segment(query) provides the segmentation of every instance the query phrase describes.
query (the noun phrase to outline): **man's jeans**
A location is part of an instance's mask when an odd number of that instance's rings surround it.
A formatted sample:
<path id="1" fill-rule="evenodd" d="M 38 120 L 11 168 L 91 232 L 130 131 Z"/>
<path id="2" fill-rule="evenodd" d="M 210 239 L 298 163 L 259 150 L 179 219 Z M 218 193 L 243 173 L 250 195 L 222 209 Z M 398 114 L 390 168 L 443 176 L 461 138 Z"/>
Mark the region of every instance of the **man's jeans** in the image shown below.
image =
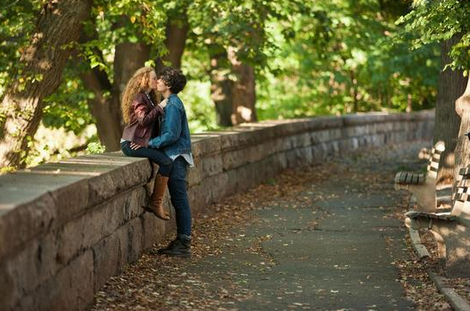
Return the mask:
<path id="1" fill-rule="evenodd" d="M 187 184 L 186 179 L 188 163 L 186 161 L 181 155 L 173 161 L 173 167 L 169 177 L 168 186 L 171 198 L 171 203 L 175 209 L 177 230 L 177 235 L 183 234 L 189 236 L 191 235 L 191 211 L 187 194 Z"/>

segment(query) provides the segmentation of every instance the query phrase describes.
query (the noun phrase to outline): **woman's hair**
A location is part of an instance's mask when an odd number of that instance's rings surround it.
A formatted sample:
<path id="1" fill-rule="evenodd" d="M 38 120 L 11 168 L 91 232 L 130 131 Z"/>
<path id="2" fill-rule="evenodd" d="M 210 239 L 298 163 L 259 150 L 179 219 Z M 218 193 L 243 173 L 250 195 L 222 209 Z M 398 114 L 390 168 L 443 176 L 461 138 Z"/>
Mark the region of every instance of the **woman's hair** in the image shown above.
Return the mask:
<path id="1" fill-rule="evenodd" d="M 130 116 L 132 108 L 132 102 L 136 94 L 143 90 L 148 88 L 150 80 L 150 73 L 155 70 L 151 67 L 142 67 L 135 72 L 128 82 L 124 91 L 122 94 L 121 103 L 121 109 L 123 118 L 126 124 L 130 121 Z M 154 93 L 152 97 L 156 98 Z"/>

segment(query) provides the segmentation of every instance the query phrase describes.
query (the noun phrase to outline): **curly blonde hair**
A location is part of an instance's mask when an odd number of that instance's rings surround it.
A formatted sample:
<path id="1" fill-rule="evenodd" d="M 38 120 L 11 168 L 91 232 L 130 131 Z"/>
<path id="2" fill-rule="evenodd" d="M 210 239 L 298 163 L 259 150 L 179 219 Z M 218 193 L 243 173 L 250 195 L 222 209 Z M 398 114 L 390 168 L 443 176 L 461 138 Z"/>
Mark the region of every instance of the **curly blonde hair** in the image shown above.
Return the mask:
<path id="1" fill-rule="evenodd" d="M 121 108 L 123 119 L 126 124 L 130 121 L 130 117 L 132 108 L 132 102 L 134 99 L 135 95 L 144 90 L 148 89 L 150 80 L 150 73 L 155 70 L 151 67 L 142 67 L 135 72 L 128 82 L 124 91 L 122 94 L 121 103 Z M 156 94 L 152 94 L 152 97 L 156 98 Z"/>

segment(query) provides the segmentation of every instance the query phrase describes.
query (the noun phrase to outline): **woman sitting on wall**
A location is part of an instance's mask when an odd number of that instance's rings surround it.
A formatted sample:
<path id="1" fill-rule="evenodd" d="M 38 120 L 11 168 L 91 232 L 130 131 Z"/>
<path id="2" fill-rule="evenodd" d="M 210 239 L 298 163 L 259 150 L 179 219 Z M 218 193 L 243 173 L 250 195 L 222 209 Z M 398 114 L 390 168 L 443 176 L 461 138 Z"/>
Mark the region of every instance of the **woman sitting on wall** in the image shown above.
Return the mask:
<path id="1" fill-rule="evenodd" d="M 149 67 L 144 67 L 137 70 L 127 84 L 122 96 L 121 106 L 123 118 L 127 125 L 124 129 L 121 141 L 121 150 L 127 156 L 148 158 L 159 166 L 159 169 L 155 180 L 153 193 L 146 207 L 146 209 L 153 213 L 158 217 L 165 220 L 170 220 L 169 214 L 163 210 L 163 198 L 170 174 L 172 170 L 173 162 L 165 153 L 157 149 L 148 147 L 149 140 L 159 135 L 159 129 L 160 125 L 159 118 L 164 115 L 163 108 L 165 107 L 167 100 L 157 104 L 157 95 L 155 91 L 157 87 L 157 76 L 153 68 Z"/>

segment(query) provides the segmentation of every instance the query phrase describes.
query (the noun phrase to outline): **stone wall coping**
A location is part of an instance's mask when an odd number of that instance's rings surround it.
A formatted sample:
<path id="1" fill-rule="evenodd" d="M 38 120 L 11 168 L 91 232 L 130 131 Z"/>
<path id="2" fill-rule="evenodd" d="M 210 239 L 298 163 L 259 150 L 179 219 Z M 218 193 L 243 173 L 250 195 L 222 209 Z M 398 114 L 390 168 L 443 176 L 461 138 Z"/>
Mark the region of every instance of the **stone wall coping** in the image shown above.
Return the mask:
<path id="1" fill-rule="evenodd" d="M 146 184 L 150 179 L 149 161 L 144 158 L 134 158 L 123 156 L 120 152 L 104 153 L 104 154 L 81 156 L 54 163 L 46 163 L 39 166 L 0 176 L 0 258 L 5 255 L 21 247 L 21 245 L 43 233 L 85 213 L 87 209 L 133 187 Z M 371 113 L 340 116 L 341 117 L 325 116 L 313 118 L 262 121 L 257 123 L 248 123 L 218 132 L 208 132 L 192 134 L 193 152 L 196 162 L 199 158 L 236 150 L 268 141 L 272 139 L 307 132 L 342 127 L 401 120 L 422 120 L 433 117 L 433 111 L 422 111 L 408 114 Z"/>
<path id="2" fill-rule="evenodd" d="M 126 157 L 119 152 L 105 153 L 104 154 L 81 156 L 54 163 L 48 163 L 13 173 L 0 176 L 0 257 L 15 244 L 19 245 L 42 232 L 47 228 L 61 224 L 85 211 L 88 206 L 96 205 L 133 185 L 147 183 L 150 177 L 149 163 L 147 159 Z M 239 149 L 275 138 L 293 135 L 297 133 L 341 127 L 400 120 L 419 120 L 432 117 L 434 111 L 422 111 L 410 114 L 388 113 L 369 113 L 339 116 L 328 116 L 313 118 L 262 121 L 258 123 L 247 123 L 218 132 L 208 132 L 192 134 L 193 152 L 195 158 Z M 127 174 L 123 167 L 132 165 L 133 174 Z M 14 231 L 18 231 L 18 238 L 11 238 Z M 73 195 L 75 191 L 80 191 L 81 195 Z M 106 192 L 105 189 L 114 189 Z M 68 201 L 67 198 L 76 198 Z"/>

